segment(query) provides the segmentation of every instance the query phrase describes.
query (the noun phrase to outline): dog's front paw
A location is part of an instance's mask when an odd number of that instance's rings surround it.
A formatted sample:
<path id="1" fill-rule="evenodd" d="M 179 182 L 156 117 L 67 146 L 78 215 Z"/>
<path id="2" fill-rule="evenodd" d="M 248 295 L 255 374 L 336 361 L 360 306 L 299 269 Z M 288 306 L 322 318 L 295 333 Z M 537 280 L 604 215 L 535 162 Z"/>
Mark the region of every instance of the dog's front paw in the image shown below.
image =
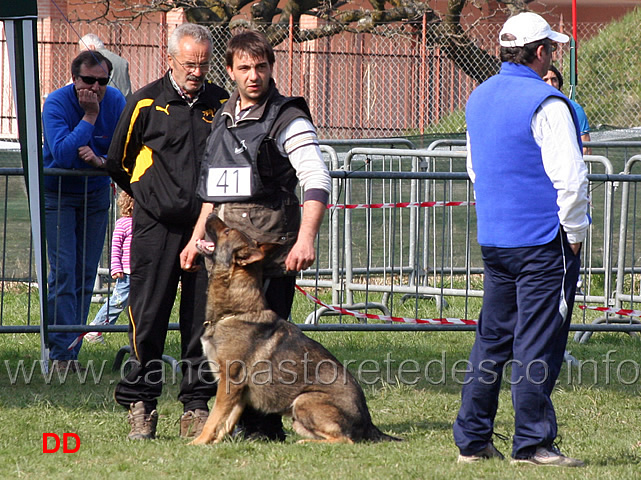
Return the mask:
<path id="1" fill-rule="evenodd" d="M 189 443 L 188 445 L 204 445 L 208 443 L 207 440 L 200 437 L 198 437 L 196 438 L 190 442 Z"/>

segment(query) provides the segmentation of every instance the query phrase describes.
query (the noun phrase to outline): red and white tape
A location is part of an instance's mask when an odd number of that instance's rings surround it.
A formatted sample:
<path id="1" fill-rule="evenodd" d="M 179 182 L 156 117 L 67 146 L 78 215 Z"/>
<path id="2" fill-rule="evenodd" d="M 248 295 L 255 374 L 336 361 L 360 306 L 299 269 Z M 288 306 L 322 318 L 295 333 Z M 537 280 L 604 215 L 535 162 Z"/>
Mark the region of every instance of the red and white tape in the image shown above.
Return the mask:
<path id="1" fill-rule="evenodd" d="M 408 202 L 386 203 L 362 204 L 331 204 L 327 205 L 327 209 L 362 209 L 369 208 L 373 209 L 386 208 L 396 208 L 419 207 L 442 207 L 465 206 L 470 206 L 475 205 L 475 202 L 453 201 L 448 202 L 438 201 L 427 201 L 425 202 Z"/>
<path id="2" fill-rule="evenodd" d="M 449 325 L 476 325 L 478 321 L 456 318 L 439 318 L 425 319 L 398 317 L 386 315 L 378 315 L 349 310 L 341 307 L 330 306 L 321 301 L 317 298 L 308 293 L 296 284 L 296 288 L 309 299 L 315 303 L 330 310 L 358 318 L 379 320 L 413 324 L 426 324 Z"/>
<path id="3" fill-rule="evenodd" d="M 637 310 L 621 309 L 616 309 L 609 307 L 600 307 L 584 305 L 580 305 L 579 308 L 583 310 L 593 310 L 601 312 L 624 316 L 635 317 L 641 317 L 641 311 Z"/>
<path id="4" fill-rule="evenodd" d="M 80 334 L 70 343 L 70 344 L 67 348 L 68 350 L 72 350 L 80 341 L 86 335 L 91 332 L 84 332 Z M 107 323 L 103 323 L 99 325 L 107 325 Z"/>
<path id="5" fill-rule="evenodd" d="M 379 315 L 368 313 L 364 313 L 350 310 L 340 307 L 331 306 L 326 304 L 310 294 L 296 284 L 296 289 L 310 300 L 319 305 L 328 309 L 342 314 L 364 319 L 388 321 L 401 323 L 416 324 L 456 325 L 477 325 L 477 321 L 473 320 L 456 318 L 440 318 L 424 319 L 400 317 L 385 315 Z M 83 332 L 68 346 L 68 350 L 72 350 L 88 332 Z M 641 316 L 641 311 L 637 313 Z"/>
<path id="6" fill-rule="evenodd" d="M 72 350 L 80 341 L 88 332 L 84 332 L 74 339 L 71 343 L 67 348 L 68 350 Z"/>

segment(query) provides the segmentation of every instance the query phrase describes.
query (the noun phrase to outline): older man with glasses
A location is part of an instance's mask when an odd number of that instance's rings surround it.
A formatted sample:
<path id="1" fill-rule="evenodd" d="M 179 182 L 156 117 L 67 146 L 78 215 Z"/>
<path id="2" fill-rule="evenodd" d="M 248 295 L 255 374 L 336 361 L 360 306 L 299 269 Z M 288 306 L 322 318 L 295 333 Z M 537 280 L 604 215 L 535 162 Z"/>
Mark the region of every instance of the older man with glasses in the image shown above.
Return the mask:
<path id="1" fill-rule="evenodd" d="M 116 387 L 115 398 L 118 403 L 129 409 L 130 439 L 154 439 L 158 415 L 156 408 L 164 377 L 162 358 L 169 320 L 180 282 L 181 296 L 179 318 L 181 333 L 181 365 L 183 374 L 179 396 L 185 410 L 180 423 L 180 436 L 193 436 L 198 434 L 208 415 L 208 401 L 216 391 L 213 379 L 203 377 L 204 359 L 200 342 L 205 314 L 207 275 L 205 270 L 186 272 L 180 268 L 179 255 L 189 240 L 201 207 L 201 202 L 196 195 L 199 168 L 214 115 L 229 95 L 221 87 L 205 81 L 211 60 L 213 41 L 210 33 L 203 25 L 183 24 L 175 29 L 168 42 L 168 71 L 162 78 L 142 88 L 130 96 L 116 131 L 108 157 L 107 168 L 118 185 L 135 199 L 131 253 L 130 297 L 130 325 L 131 369 Z"/>
<path id="2" fill-rule="evenodd" d="M 72 83 L 50 93 L 44 103 L 42 117 L 44 138 L 43 151 L 43 166 L 49 168 L 74 170 L 81 175 L 46 176 L 44 182 L 44 192 L 47 247 L 50 270 L 48 281 L 48 321 L 50 325 L 86 325 L 97 268 L 104 245 L 110 202 L 110 182 L 108 176 L 82 175 L 105 167 L 105 160 L 115 127 L 125 104 L 125 99 L 117 89 L 107 86 L 111 71 L 111 63 L 98 52 L 82 52 L 71 63 Z M 77 336 L 75 332 L 51 332 L 48 337 L 52 367 L 59 371 L 81 371 L 82 367 L 78 361 L 81 342 L 70 348 Z"/>

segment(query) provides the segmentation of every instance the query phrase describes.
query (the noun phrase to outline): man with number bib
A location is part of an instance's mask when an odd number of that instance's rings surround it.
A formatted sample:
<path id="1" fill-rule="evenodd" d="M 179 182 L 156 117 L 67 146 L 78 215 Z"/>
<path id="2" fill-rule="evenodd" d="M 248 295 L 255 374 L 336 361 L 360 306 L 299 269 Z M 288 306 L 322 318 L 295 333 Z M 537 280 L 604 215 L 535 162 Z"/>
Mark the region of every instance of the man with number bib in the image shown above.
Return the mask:
<path id="1" fill-rule="evenodd" d="M 315 260 L 315 240 L 325 211 L 331 185 L 329 174 L 321 155 L 316 134 L 306 102 L 301 97 L 287 98 L 279 93 L 271 76 L 274 60 L 273 50 L 262 33 L 246 30 L 231 38 L 226 51 L 226 69 L 238 86 L 222 110 L 216 115 L 202 164 L 198 194 L 205 201 L 191 240 L 181 255 L 181 265 L 188 271 L 194 268 L 194 260 L 198 254 L 195 243 L 204 237 L 206 219 L 213 210 L 231 227 L 240 229 L 257 241 L 275 243 L 282 246 L 264 266 L 265 290 L 268 306 L 283 318 L 289 318 L 295 290 L 295 273 L 311 266 Z M 246 436 L 258 432 L 270 439 L 279 440 L 285 439 L 279 415 L 263 416 L 250 411 L 244 413 L 241 422 Z M 303 211 L 301 220 L 299 200 L 294 192 L 299 181 L 304 190 Z"/>
<path id="2" fill-rule="evenodd" d="M 180 436 L 193 436 L 201 430 L 208 415 L 208 401 L 216 390 L 213 381 L 203 381 L 200 366 L 204 360 L 200 340 L 203 330 L 207 276 L 204 271 L 186 272 L 181 269 L 179 255 L 190 238 L 201 208 L 201 202 L 195 194 L 202 156 L 214 116 L 228 96 L 225 90 L 204 80 L 210 67 L 213 41 L 209 30 L 199 25 L 186 23 L 175 29 L 168 42 L 168 61 L 170 69 L 162 78 L 142 88 L 130 96 L 119 122 L 109 152 L 107 167 L 114 181 L 136 200 L 133 213 L 129 314 L 130 318 L 131 371 L 116 385 L 115 400 L 129 410 L 130 433 L 128 439 L 154 439 L 158 417 L 156 405 L 162 390 L 164 364 L 162 359 L 170 315 L 175 301 L 179 282 L 181 286 L 180 314 L 182 380 L 178 397 L 185 409 L 180 424 Z"/>

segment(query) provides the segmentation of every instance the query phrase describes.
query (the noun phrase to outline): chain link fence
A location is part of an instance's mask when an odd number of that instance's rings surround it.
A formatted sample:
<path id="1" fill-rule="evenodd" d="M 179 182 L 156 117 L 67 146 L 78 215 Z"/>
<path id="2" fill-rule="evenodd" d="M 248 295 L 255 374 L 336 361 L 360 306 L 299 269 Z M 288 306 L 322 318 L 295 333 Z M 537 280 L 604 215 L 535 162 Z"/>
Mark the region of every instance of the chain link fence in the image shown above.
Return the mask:
<path id="1" fill-rule="evenodd" d="M 388 137 L 457 134 L 465 131 L 464 108 L 468 96 L 478 83 L 468 73 L 488 62 L 484 52 L 497 56 L 499 24 L 477 24 L 469 32 L 476 48 L 449 55 L 428 36 L 420 23 L 409 25 L 382 25 L 372 34 L 347 33 L 302 43 L 285 41 L 276 47 L 275 79 L 281 92 L 287 95 L 302 95 L 308 100 L 321 139 Z M 578 85 L 575 91 L 576 99 L 585 108 L 592 127 L 607 126 L 630 128 L 641 124 L 639 68 L 636 52 L 640 34 L 635 27 L 627 39 L 615 34 L 609 35 L 605 24 L 580 24 L 578 31 L 579 42 Z M 70 62 L 78 52 L 78 39 L 86 33 L 95 33 L 104 40 L 106 47 L 129 61 L 132 86 L 134 90 L 162 76 L 167 67 L 166 37 L 176 25 L 152 23 L 70 23 L 42 19 L 39 23 L 39 51 L 41 90 L 44 101 L 48 93 L 70 82 Z M 16 133 L 5 38 L 1 37 L 2 90 L 0 100 L 0 138 L 16 138 Z M 230 34 L 227 28 L 211 27 L 214 38 L 214 66 L 209 79 L 229 89 L 233 88 L 224 69 L 224 49 Z M 570 94 L 570 46 L 564 44 L 556 54 L 555 61 L 565 76 L 565 94 Z M 626 67 L 623 74 L 605 65 L 614 60 Z M 567 33 L 571 25 L 556 23 L 552 27 Z"/>
<path id="2" fill-rule="evenodd" d="M 578 84 L 576 88 L 576 100 L 584 107 L 592 127 L 600 130 L 633 128 L 641 126 L 641 63 L 638 56 L 638 47 L 641 42 L 641 31 L 638 27 L 638 23 L 641 19 L 641 9 L 637 9 L 617 23 L 608 25 L 594 24 L 581 24 L 578 29 Z M 569 55 L 562 71 L 569 86 Z M 564 89 L 569 94 L 569 87 Z"/>

